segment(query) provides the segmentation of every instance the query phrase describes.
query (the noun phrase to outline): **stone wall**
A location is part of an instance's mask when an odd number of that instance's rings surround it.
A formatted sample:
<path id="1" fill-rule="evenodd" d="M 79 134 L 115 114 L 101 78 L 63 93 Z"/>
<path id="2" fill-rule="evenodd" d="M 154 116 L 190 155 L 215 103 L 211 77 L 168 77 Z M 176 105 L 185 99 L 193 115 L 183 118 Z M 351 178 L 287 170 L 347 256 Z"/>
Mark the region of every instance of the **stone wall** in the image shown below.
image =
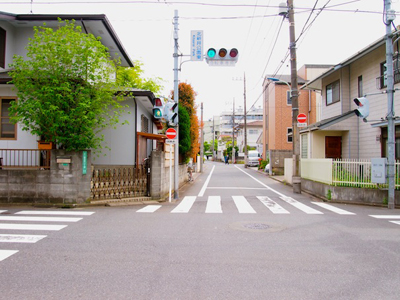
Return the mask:
<path id="1" fill-rule="evenodd" d="M 284 164 L 285 158 L 291 158 L 293 157 L 292 152 L 293 154 L 292 150 L 269 150 L 270 164 L 270 166 L 272 169 L 273 174 L 278 175 L 283 175 L 284 173 Z"/>
<path id="2" fill-rule="evenodd" d="M 151 156 L 151 167 L 150 192 L 151 198 L 156 200 L 165 199 L 169 197 L 170 176 L 170 168 L 165 166 L 165 152 L 153 150 Z M 179 182 L 178 186 L 180 186 L 187 181 L 187 169 L 186 165 L 179 165 L 179 174 L 178 178 Z M 172 197 L 173 199 L 174 187 L 174 166 L 172 166 Z"/>
<path id="3" fill-rule="evenodd" d="M 86 174 L 83 174 L 83 167 L 82 163 L 83 157 L 83 151 L 75 152 L 67 152 L 64 150 L 52 150 L 51 155 L 50 170 L 8 169 L 0 169 L 0 203 L 41 203 L 64 204 L 83 203 L 90 198 L 91 164 L 91 152 L 87 150 L 86 169 Z"/>

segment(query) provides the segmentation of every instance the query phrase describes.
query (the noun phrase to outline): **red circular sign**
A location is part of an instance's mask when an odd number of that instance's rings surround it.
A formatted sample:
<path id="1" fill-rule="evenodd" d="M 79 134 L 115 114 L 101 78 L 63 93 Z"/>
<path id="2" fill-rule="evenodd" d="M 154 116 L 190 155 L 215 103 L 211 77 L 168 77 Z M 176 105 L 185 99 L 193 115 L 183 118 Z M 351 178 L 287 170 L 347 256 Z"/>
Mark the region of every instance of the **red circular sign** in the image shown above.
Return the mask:
<path id="1" fill-rule="evenodd" d="M 307 121 L 307 116 L 304 114 L 302 113 L 297 116 L 297 121 L 300 123 L 306 123 Z"/>
<path id="2" fill-rule="evenodd" d="M 175 139 L 175 138 L 177 134 L 176 130 L 173 128 L 168 128 L 166 132 L 166 135 L 168 139 Z"/>

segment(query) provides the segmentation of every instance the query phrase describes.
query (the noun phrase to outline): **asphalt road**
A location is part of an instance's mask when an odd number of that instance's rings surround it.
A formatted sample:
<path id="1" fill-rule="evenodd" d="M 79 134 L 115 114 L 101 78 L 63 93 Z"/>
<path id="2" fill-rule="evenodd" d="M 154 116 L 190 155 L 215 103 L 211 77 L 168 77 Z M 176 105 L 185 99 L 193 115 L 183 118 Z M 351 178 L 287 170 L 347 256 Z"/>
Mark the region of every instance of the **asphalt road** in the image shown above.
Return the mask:
<path id="1" fill-rule="evenodd" d="M 400 298 L 400 224 L 400 211 L 377 207 L 359 206 L 322 203 L 306 194 L 292 194 L 292 188 L 275 181 L 249 168 L 206 161 L 203 173 L 179 191 L 180 201 L 148 205 L 112 207 L 93 207 L 82 209 L 39 209 L 16 207 L 0 207 L 0 299 L 7 299 L 396 299 Z"/>

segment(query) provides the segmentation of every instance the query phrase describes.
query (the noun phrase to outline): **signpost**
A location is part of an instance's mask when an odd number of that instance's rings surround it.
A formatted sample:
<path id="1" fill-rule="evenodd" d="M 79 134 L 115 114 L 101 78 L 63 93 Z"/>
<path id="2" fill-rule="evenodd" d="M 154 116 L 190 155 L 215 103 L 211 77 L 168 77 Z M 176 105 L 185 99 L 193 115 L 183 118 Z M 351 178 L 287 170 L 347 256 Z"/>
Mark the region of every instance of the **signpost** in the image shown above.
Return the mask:
<path id="1" fill-rule="evenodd" d="M 307 127 L 307 117 L 304 113 L 300 113 L 301 114 L 298 114 L 297 118 L 298 124 L 297 122 L 297 127 Z"/>
<path id="2" fill-rule="evenodd" d="M 203 31 L 201 30 L 192 30 L 191 33 L 191 49 L 190 53 L 191 61 L 202 61 L 203 59 Z"/>
<path id="3" fill-rule="evenodd" d="M 171 144 L 170 148 L 170 156 L 169 154 L 170 162 L 169 166 L 170 170 L 170 175 L 169 194 L 169 202 L 171 202 L 172 181 L 172 146 L 173 144 L 175 148 L 176 142 L 177 144 L 176 139 L 177 133 L 175 129 L 173 128 L 168 128 L 166 132 L 166 135 L 168 139 L 167 138 L 166 143 Z"/>

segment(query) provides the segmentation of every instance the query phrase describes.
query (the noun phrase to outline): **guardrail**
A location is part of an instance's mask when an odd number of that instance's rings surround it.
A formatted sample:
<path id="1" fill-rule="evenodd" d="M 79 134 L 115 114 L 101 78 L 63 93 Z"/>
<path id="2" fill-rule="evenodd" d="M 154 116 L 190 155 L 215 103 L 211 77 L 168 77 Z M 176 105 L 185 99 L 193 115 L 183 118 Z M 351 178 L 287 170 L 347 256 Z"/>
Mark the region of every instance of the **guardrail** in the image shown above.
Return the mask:
<path id="1" fill-rule="evenodd" d="M 50 160 L 51 150 L 29 149 L 0 149 L 0 169 L 29 169 L 50 170 Z"/>

